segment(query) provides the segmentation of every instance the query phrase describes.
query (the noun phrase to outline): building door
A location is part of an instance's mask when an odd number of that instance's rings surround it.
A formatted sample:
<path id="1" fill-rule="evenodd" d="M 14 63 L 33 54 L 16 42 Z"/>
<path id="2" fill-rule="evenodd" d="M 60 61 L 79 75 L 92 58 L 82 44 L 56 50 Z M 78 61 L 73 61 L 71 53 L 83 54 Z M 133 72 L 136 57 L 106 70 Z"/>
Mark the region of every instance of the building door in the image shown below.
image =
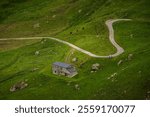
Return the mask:
<path id="1" fill-rule="evenodd" d="M 65 76 L 68 76 L 67 72 L 66 74 L 65 72 Z"/>

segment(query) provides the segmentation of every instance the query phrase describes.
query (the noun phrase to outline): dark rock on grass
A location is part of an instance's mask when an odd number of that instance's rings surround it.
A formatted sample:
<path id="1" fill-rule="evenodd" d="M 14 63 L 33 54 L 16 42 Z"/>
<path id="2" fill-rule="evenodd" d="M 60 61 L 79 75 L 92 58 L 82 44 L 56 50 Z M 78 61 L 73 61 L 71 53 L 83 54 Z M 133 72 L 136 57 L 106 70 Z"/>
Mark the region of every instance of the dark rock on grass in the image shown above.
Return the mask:
<path id="1" fill-rule="evenodd" d="M 70 32 L 70 35 L 74 34 L 72 33 L 74 32 Z"/>

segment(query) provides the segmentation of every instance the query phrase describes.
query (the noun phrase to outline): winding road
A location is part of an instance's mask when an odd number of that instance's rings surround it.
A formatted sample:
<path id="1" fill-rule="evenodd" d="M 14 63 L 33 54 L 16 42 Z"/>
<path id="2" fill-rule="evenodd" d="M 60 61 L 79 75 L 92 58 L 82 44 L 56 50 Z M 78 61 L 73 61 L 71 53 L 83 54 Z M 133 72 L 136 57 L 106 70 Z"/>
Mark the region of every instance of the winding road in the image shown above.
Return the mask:
<path id="1" fill-rule="evenodd" d="M 114 20 L 107 20 L 105 23 L 108 28 L 109 32 L 109 39 L 112 44 L 117 50 L 117 52 L 111 55 L 105 56 L 100 56 L 92 53 L 88 51 L 78 47 L 78 46 L 72 44 L 68 42 L 57 38 L 49 37 L 29 37 L 25 38 L 27 37 L 21 38 L 10 38 L 0 39 L 0 41 L 3 40 L 3 41 L 6 40 L 28 40 L 35 39 L 39 40 L 44 38 L 54 40 L 58 42 L 62 43 L 71 47 L 83 53 L 92 57 L 99 58 L 110 58 L 115 57 L 123 53 L 124 51 L 124 49 L 116 43 L 114 36 L 113 22 L 114 23 L 120 21 L 129 21 L 132 19 L 116 19 Z"/>

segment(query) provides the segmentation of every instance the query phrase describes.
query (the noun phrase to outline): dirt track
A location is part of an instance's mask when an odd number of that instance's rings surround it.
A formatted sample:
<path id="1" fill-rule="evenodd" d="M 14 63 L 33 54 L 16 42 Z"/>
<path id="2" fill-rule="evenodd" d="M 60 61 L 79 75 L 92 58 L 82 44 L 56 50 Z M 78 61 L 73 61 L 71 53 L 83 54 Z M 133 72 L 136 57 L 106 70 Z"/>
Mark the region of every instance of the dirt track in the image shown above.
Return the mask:
<path id="1" fill-rule="evenodd" d="M 117 19 L 113 20 L 108 20 L 104 23 L 107 25 L 109 32 L 109 39 L 112 44 L 117 50 L 117 52 L 111 55 L 104 56 L 96 55 L 88 51 L 78 47 L 78 46 L 72 44 L 66 41 L 63 41 L 63 40 L 51 37 L 29 37 L 25 38 L 27 37 L 21 38 L 10 38 L 0 39 L 1 40 L 26 40 L 35 39 L 39 40 L 44 38 L 54 40 L 69 46 L 79 51 L 92 57 L 99 58 L 106 58 L 115 57 L 123 53 L 124 51 L 124 49 L 118 45 L 115 41 L 114 34 L 113 23 L 120 21 L 130 21 L 130 19 Z"/>

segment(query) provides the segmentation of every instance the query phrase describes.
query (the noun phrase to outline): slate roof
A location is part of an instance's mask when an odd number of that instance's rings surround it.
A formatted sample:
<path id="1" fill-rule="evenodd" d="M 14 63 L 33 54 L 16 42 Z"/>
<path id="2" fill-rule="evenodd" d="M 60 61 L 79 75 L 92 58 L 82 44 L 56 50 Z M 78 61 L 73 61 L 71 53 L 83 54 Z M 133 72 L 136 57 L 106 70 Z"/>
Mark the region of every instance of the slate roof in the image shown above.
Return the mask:
<path id="1" fill-rule="evenodd" d="M 71 66 L 70 64 L 60 62 L 56 62 L 52 64 L 58 66 L 65 68 L 67 68 Z"/>

